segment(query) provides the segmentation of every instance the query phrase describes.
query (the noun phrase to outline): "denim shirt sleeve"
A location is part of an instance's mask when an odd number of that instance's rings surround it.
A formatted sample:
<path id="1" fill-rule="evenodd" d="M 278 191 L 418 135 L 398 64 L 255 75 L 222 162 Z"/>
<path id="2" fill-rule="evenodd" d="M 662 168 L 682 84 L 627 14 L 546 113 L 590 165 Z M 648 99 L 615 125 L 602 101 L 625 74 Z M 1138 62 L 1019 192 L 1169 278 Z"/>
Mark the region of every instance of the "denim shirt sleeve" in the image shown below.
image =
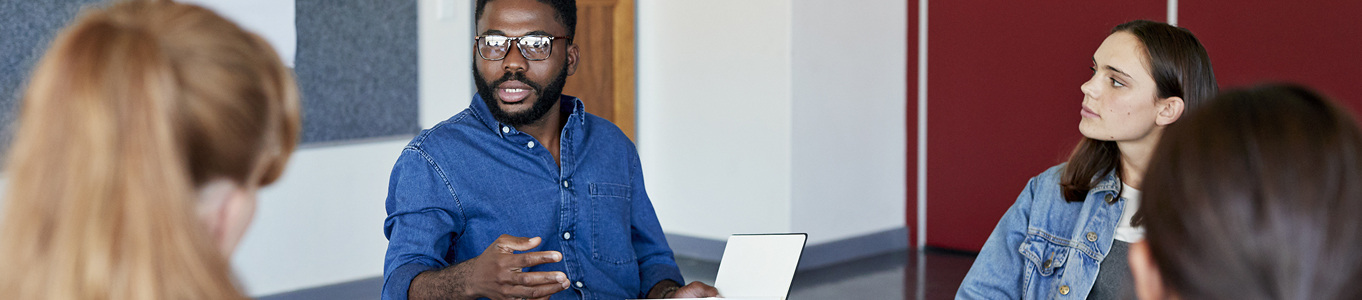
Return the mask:
<path id="1" fill-rule="evenodd" d="M 1037 188 L 1037 178 L 1032 178 L 1021 193 L 1015 203 L 1006 212 L 990 235 L 960 286 L 954 299 L 1022 299 L 1024 281 L 1022 277 L 1026 274 L 1023 269 L 1026 265 L 1025 259 L 1019 252 L 1021 244 L 1025 241 L 1029 222 L 1028 218 Z"/>
<path id="2" fill-rule="evenodd" d="M 387 216 L 384 223 L 384 233 L 389 242 L 384 262 L 384 284 L 382 290 L 382 299 L 407 299 L 407 292 L 413 278 L 423 271 L 445 267 L 448 263 L 445 258 L 454 238 L 462 229 L 464 222 L 459 204 L 442 170 L 421 149 L 408 146 L 400 156 L 391 174 L 386 206 Z"/>
<path id="3" fill-rule="evenodd" d="M 645 298 L 652 287 L 663 280 L 671 280 L 683 285 L 685 284 L 671 250 L 666 240 L 653 207 L 645 189 L 639 158 L 633 155 L 630 170 L 632 189 L 632 244 L 637 254 L 640 283 L 638 299 Z"/>

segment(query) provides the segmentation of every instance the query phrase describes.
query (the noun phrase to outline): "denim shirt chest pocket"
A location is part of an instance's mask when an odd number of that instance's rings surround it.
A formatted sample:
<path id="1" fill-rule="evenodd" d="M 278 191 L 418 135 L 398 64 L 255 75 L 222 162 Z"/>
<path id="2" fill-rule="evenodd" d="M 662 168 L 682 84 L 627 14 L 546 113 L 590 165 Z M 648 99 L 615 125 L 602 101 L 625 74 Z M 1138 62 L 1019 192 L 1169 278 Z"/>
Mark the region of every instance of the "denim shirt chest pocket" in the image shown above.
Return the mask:
<path id="1" fill-rule="evenodd" d="M 612 183 L 594 182 L 589 185 L 591 206 L 591 223 L 593 233 L 591 237 L 593 258 L 601 261 L 618 264 L 634 263 L 636 259 L 632 243 L 631 219 L 632 213 L 632 205 L 631 201 L 632 189 L 629 185 Z"/>
<path id="2" fill-rule="evenodd" d="M 1024 289 L 1030 289 L 1037 288 L 1048 289 L 1053 287 L 1063 275 L 1064 267 L 1071 251 L 1076 251 L 1073 247 L 1062 242 L 1063 240 L 1042 231 L 1032 229 L 1027 235 L 1026 240 L 1022 243 L 1018 250 L 1022 256 L 1026 258 L 1026 274 L 1023 285 Z M 1028 295 L 1036 291 L 1028 291 Z"/>

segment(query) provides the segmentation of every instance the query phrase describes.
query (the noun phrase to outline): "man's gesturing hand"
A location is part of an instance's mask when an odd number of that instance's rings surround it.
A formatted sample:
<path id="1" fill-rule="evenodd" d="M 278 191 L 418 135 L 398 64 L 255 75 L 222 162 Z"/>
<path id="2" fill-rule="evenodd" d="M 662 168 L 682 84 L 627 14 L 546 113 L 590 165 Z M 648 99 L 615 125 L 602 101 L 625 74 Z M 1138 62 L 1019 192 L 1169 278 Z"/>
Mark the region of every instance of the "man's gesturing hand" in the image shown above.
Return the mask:
<path id="1" fill-rule="evenodd" d="M 562 253 L 555 251 L 545 251 L 514 254 L 514 251 L 526 251 L 537 247 L 542 241 L 539 237 L 529 238 L 501 235 L 479 256 L 470 260 L 473 265 L 470 280 L 475 293 L 474 297 L 486 297 L 492 299 L 525 299 L 545 298 L 569 287 L 569 280 L 563 272 L 522 272 L 521 269 L 541 264 L 559 262 L 562 258 Z"/>
<path id="2" fill-rule="evenodd" d="M 526 251 L 537 247 L 542 240 L 538 237 L 530 238 L 501 235 L 481 255 L 454 266 L 434 272 L 426 271 L 417 276 L 409 289 L 409 296 L 431 299 L 451 297 L 459 299 L 476 299 L 482 297 L 498 300 L 505 299 L 547 299 L 550 295 L 568 288 L 570 281 L 563 272 L 522 272 L 522 268 L 561 261 L 562 253 L 555 251 L 544 251 L 515 254 L 514 251 Z"/>

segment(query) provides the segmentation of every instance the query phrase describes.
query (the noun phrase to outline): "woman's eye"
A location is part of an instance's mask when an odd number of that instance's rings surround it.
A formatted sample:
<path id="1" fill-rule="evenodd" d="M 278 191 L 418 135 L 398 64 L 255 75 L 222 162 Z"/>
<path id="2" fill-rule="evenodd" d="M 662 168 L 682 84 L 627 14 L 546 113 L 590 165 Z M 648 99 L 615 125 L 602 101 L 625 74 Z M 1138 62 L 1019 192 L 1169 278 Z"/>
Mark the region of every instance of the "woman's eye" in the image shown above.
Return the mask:
<path id="1" fill-rule="evenodd" d="M 1109 78 L 1111 81 L 1113 86 L 1116 87 L 1123 87 L 1126 85 L 1113 78 Z"/>

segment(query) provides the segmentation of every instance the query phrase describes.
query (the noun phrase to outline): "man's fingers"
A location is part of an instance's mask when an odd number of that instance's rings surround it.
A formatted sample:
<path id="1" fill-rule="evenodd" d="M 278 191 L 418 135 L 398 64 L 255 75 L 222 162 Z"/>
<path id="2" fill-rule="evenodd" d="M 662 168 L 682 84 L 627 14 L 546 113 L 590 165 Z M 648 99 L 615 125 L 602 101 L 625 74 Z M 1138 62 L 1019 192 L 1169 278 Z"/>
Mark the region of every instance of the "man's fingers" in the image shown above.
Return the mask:
<path id="1" fill-rule="evenodd" d="M 718 293 L 717 289 L 701 282 L 693 281 L 685 286 L 684 286 L 673 293 L 672 298 L 696 298 L 719 297 L 723 297 Z"/>
<path id="2" fill-rule="evenodd" d="M 546 284 L 533 286 L 515 285 L 505 285 L 501 288 L 503 295 L 514 298 L 524 298 L 528 299 L 548 297 L 549 296 L 560 291 L 567 289 L 567 284 Z"/>
<path id="3" fill-rule="evenodd" d="M 569 280 L 563 272 L 558 272 L 524 272 L 511 274 L 503 284 L 513 285 L 534 286 L 549 284 L 558 284 L 566 286 Z"/>
<path id="4" fill-rule="evenodd" d="M 559 262 L 562 258 L 562 254 L 557 251 L 541 251 L 537 252 L 529 252 L 512 255 L 512 267 L 524 268 L 542 264 Z"/>
<path id="5" fill-rule="evenodd" d="M 514 253 L 514 251 L 525 251 L 533 249 L 541 243 L 542 239 L 538 237 L 529 238 L 506 235 L 504 234 L 497 238 L 490 247 L 495 248 L 502 253 Z"/>

